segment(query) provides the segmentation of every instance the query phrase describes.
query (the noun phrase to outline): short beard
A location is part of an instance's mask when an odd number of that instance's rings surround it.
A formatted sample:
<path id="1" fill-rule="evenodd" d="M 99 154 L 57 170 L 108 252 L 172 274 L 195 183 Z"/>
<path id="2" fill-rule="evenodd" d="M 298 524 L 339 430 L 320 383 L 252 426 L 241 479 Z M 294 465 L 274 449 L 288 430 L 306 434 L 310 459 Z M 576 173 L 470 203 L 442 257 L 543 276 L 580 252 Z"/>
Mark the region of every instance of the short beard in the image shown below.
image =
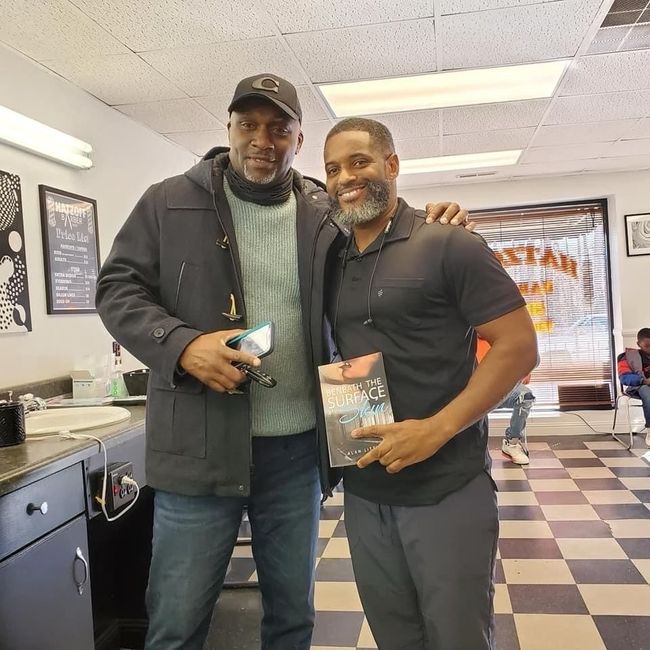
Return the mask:
<path id="1" fill-rule="evenodd" d="M 261 177 L 253 174 L 249 172 L 248 167 L 245 161 L 243 167 L 244 176 L 249 182 L 260 185 L 263 185 L 271 183 L 275 180 L 278 172 L 277 168 L 265 176 Z"/>
<path id="2" fill-rule="evenodd" d="M 351 227 L 362 225 L 371 222 L 382 214 L 387 210 L 390 198 L 390 187 L 388 182 L 380 181 L 369 181 L 366 186 L 367 196 L 363 203 L 357 207 L 346 209 L 342 209 L 337 198 L 330 197 L 330 204 L 332 208 L 332 218 L 340 224 L 344 226 Z"/>

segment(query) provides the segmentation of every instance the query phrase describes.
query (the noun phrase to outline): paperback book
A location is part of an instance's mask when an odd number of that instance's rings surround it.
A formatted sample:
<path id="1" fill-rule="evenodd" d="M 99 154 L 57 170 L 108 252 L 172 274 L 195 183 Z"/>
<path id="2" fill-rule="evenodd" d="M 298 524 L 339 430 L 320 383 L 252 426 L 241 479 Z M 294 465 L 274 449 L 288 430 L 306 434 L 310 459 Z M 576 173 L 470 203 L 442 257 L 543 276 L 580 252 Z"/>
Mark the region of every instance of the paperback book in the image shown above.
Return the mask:
<path id="1" fill-rule="evenodd" d="M 325 419 L 330 462 L 332 467 L 354 465 L 365 454 L 380 443 L 379 438 L 365 438 L 353 439 L 350 434 L 355 428 L 392 423 L 394 419 L 387 383 L 382 353 L 374 353 L 368 355 L 330 364 L 319 366 L 320 387 Z"/>

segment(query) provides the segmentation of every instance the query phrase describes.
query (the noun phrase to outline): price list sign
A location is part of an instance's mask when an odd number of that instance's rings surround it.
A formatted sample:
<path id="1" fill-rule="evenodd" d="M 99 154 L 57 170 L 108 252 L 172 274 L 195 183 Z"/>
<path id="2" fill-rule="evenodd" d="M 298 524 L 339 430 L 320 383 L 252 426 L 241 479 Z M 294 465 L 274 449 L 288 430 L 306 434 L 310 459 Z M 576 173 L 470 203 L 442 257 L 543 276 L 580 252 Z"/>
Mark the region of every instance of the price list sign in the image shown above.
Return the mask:
<path id="1" fill-rule="evenodd" d="M 99 268 L 99 253 L 96 200 L 91 199 L 39 184 L 46 286 L 47 314 L 76 313 L 94 313 L 96 284 Z"/>

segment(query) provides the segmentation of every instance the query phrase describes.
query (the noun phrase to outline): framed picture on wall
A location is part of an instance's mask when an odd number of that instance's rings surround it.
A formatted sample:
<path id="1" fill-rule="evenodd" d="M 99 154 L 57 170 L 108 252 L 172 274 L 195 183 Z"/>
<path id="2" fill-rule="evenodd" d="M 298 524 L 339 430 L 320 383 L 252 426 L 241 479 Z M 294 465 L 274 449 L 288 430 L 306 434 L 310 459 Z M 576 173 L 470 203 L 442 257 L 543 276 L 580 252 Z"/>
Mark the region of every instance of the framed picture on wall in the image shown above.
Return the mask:
<path id="1" fill-rule="evenodd" d="M 625 221 L 627 252 L 627 256 L 650 255 L 650 213 L 642 213 L 638 214 L 633 214 L 625 215 Z"/>
<path id="2" fill-rule="evenodd" d="M 95 200 L 51 187 L 39 185 L 44 262 L 45 271 L 47 314 L 95 313 L 95 296 L 96 284 L 99 268 L 99 246 L 97 222 L 97 206 Z"/>
<path id="3" fill-rule="evenodd" d="M 24 227 L 20 177 L 14 174 L 0 170 L 0 334 L 32 331 L 32 327 L 24 236 Z"/>

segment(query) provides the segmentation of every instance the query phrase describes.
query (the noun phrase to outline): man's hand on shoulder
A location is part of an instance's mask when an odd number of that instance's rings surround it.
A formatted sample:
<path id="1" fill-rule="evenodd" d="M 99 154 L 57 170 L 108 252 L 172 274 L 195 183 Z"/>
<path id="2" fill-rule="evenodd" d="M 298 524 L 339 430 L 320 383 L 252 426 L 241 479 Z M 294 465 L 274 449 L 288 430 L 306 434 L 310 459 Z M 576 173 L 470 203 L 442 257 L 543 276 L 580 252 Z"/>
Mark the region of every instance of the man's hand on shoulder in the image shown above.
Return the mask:
<path id="1" fill-rule="evenodd" d="M 426 223 L 430 224 L 438 221 L 442 224 L 448 224 L 456 226 L 463 225 L 470 233 L 476 228 L 476 222 L 470 221 L 468 210 L 462 209 L 456 202 L 439 202 L 437 203 L 427 203 L 425 209 L 427 214 Z"/>
<path id="2" fill-rule="evenodd" d="M 260 360 L 254 356 L 231 348 L 226 345 L 227 341 L 244 330 L 227 330 L 204 334 L 191 341 L 180 356 L 179 363 L 180 367 L 216 392 L 230 392 L 246 380 L 246 375 L 231 364 L 235 363 L 243 363 L 253 366 L 260 366 Z"/>

